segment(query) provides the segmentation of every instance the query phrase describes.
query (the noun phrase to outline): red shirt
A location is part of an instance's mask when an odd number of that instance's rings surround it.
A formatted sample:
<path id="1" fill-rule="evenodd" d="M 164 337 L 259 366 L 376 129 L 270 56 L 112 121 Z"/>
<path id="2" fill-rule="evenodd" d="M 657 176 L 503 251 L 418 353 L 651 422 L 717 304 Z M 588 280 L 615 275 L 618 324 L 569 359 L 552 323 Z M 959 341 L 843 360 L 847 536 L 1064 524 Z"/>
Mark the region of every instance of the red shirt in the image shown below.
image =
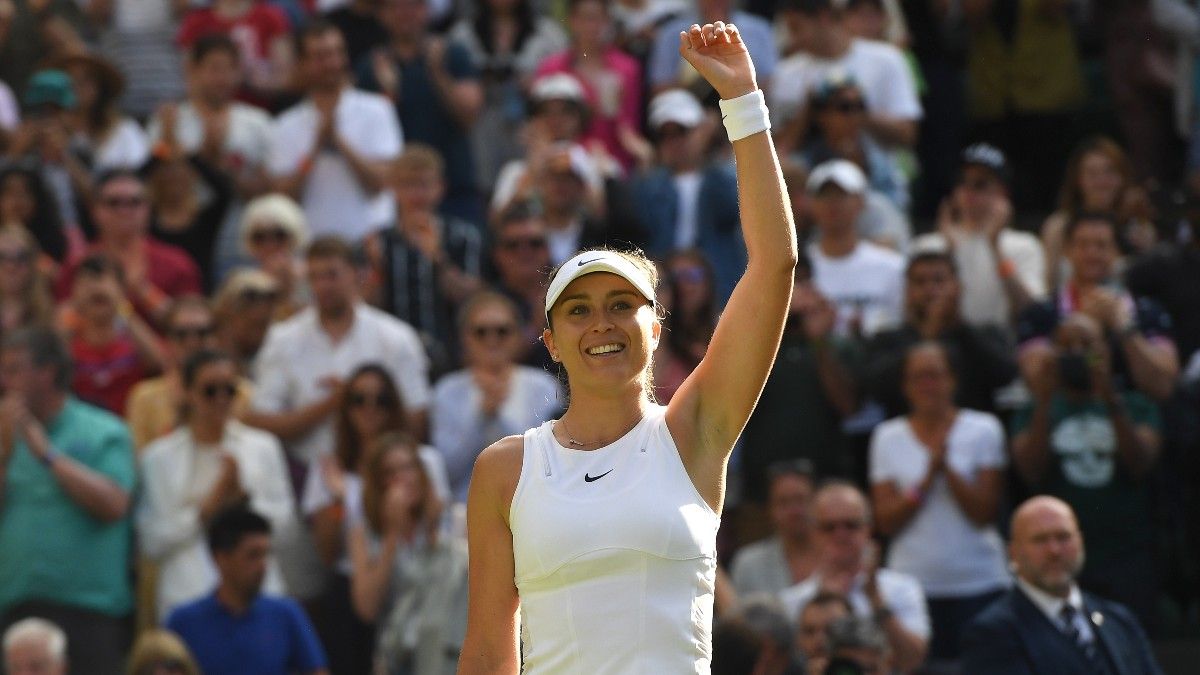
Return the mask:
<path id="1" fill-rule="evenodd" d="M 144 250 L 146 257 L 146 273 L 147 281 L 163 294 L 171 298 L 192 294 L 202 294 L 201 272 L 188 254 L 180 248 L 159 242 L 148 237 L 144 241 Z M 70 261 L 62 270 L 56 284 L 56 296 L 60 301 L 66 299 L 70 294 L 75 273 L 80 259 Z M 151 319 L 151 314 L 147 308 L 138 306 L 137 310 L 144 318 Z M 98 252 L 97 247 L 91 246 L 84 255 Z"/>
<path id="2" fill-rule="evenodd" d="M 105 409 L 119 416 L 124 416 L 126 400 L 130 391 L 145 375 L 133 338 L 125 331 L 116 340 L 103 345 L 91 345 L 78 338 L 73 338 L 71 342 L 71 352 L 74 364 L 73 392 L 82 400 Z"/>
<path id="3" fill-rule="evenodd" d="M 193 10 L 184 18 L 176 38 L 178 44 L 186 50 L 202 36 L 212 34 L 228 35 L 238 47 L 243 68 L 250 82 L 261 82 L 264 76 L 271 72 L 271 44 L 281 37 L 287 37 L 290 33 L 290 23 L 281 9 L 260 1 L 245 14 L 234 19 L 219 16 L 211 7 Z"/>

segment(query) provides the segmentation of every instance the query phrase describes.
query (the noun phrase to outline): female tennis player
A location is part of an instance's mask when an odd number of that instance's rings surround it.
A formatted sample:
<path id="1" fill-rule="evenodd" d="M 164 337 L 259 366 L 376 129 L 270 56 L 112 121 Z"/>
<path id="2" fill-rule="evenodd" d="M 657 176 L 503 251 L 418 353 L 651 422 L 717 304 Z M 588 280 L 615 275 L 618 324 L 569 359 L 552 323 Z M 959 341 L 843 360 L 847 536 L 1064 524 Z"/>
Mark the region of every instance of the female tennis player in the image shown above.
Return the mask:
<path id="1" fill-rule="evenodd" d="M 719 22 L 680 33 L 680 53 L 717 91 L 736 159 L 742 226 L 750 261 L 717 326 L 706 356 L 665 408 L 652 403 L 649 379 L 651 359 L 662 330 L 654 302 L 654 268 L 644 257 L 602 250 L 586 251 L 560 265 L 547 289 L 545 345 L 567 373 L 571 403 L 561 419 L 490 445 L 477 460 L 468 496 L 469 618 L 458 673 L 552 674 L 709 673 L 717 533 L 729 454 L 756 403 L 776 354 L 788 307 L 797 252 L 795 237 L 766 111 L 750 57 L 736 27 Z"/>

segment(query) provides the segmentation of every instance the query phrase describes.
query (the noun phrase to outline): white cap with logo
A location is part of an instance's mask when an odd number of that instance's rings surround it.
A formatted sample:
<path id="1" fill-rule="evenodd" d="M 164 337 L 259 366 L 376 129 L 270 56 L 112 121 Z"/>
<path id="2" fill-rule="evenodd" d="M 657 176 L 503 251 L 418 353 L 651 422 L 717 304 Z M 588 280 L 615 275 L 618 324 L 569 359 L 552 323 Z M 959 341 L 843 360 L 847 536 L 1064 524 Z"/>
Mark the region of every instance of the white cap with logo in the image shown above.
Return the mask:
<path id="1" fill-rule="evenodd" d="M 592 250 L 582 252 L 563 263 L 547 289 L 545 305 L 545 312 L 548 325 L 550 311 L 566 288 L 577 278 L 596 272 L 606 272 L 618 275 L 628 281 L 653 305 L 655 304 L 655 291 L 647 274 L 626 257 L 612 251 Z"/>
<path id="2" fill-rule="evenodd" d="M 814 194 L 827 184 L 833 183 L 849 194 L 861 195 L 867 191 L 868 185 L 866 177 L 858 166 L 852 162 L 842 159 L 833 159 L 820 164 L 812 170 L 807 182 L 807 192 Z"/>
<path id="3" fill-rule="evenodd" d="M 703 120 L 704 114 L 703 108 L 694 95 L 683 89 L 671 89 L 662 92 L 652 99 L 649 106 L 648 121 L 651 129 L 656 130 L 668 123 L 675 123 L 689 129 L 695 127 Z"/>

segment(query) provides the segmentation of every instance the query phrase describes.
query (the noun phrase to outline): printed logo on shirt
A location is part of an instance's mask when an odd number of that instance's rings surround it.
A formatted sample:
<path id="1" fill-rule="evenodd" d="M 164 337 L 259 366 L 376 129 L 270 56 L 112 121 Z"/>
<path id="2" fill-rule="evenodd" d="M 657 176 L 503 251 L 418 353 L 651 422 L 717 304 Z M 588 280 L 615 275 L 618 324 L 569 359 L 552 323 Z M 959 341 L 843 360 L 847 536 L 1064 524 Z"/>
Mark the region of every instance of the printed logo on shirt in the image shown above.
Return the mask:
<path id="1" fill-rule="evenodd" d="M 591 476 L 585 472 L 584 480 L 589 483 L 600 479 L 607 475 L 613 471 L 613 469 L 609 470 L 596 476 Z"/>
<path id="2" fill-rule="evenodd" d="M 1052 444 L 1061 461 L 1063 476 L 1072 484 L 1086 488 L 1098 488 L 1106 486 L 1112 481 L 1115 467 L 1116 439 L 1112 423 L 1108 418 L 1094 414 L 1083 414 L 1070 417 L 1057 424 L 1052 434 Z"/>

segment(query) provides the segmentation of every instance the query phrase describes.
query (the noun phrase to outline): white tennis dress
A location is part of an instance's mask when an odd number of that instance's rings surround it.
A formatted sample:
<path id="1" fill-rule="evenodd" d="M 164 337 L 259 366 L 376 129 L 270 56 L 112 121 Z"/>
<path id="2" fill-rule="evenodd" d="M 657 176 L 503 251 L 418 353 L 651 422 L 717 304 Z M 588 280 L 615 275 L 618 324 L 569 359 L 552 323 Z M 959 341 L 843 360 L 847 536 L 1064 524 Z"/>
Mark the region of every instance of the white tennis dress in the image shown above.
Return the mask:
<path id="1" fill-rule="evenodd" d="M 520 599 L 523 674 L 654 674 L 709 673 L 718 516 L 704 501 L 689 478 L 665 422 L 663 406 L 653 406 L 641 422 L 622 438 L 605 447 L 587 452 L 565 448 L 554 439 L 552 421 L 525 432 L 522 472 L 510 509 L 516 581 Z"/>

